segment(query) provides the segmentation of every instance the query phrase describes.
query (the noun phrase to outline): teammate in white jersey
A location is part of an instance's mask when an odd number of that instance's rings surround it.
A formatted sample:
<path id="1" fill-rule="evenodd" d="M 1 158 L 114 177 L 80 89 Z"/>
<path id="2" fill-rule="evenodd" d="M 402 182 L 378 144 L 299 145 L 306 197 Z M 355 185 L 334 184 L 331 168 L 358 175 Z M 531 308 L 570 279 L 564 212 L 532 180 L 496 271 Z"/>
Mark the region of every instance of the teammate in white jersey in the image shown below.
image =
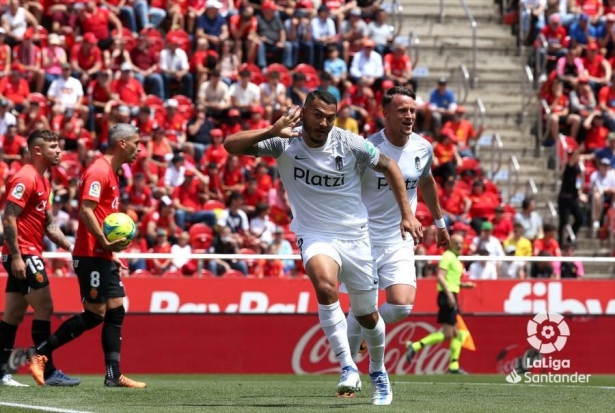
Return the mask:
<path id="1" fill-rule="evenodd" d="M 379 309 L 380 316 L 387 323 L 394 323 L 407 317 L 413 308 L 416 292 L 416 275 L 414 259 L 414 247 L 421 241 L 417 239 L 401 239 L 398 231 L 399 213 L 393 204 L 394 200 L 392 192 L 382 174 L 374 170 L 366 169 L 362 176 L 362 200 L 368 211 L 372 252 L 378 274 L 380 289 L 386 289 L 386 301 Z M 421 192 L 424 200 L 434 218 L 438 228 L 437 239 L 440 246 L 447 247 L 450 241 L 439 203 L 436 183 L 431 173 L 433 153 L 432 145 L 426 140 L 412 131 L 416 118 L 416 105 L 414 92 L 404 87 L 394 87 L 386 91 L 382 99 L 383 112 L 385 119 L 385 128 L 367 138 L 379 151 L 397 162 L 402 173 L 405 184 L 405 190 L 414 215 L 417 205 L 417 187 Z M 351 351 L 354 357 L 359 350 L 362 339 L 362 332 L 351 305 L 348 317 L 348 334 Z"/>
<path id="2" fill-rule="evenodd" d="M 356 365 L 352 358 L 347 337 L 346 318 L 340 306 L 337 288 L 339 278 L 347 286 L 352 307 L 369 346 L 373 404 L 381 405 L 390 404 L 392 400 L 392 391 L 384 365 L 385 326 L 377 311 L 377 295 L 378 279 L 372 264 L 367 212 L 361 200 L 360 171 L 364 168 L 377 170 L 385 176 L 400 211 L 398 226 L 404 239 L 407 231 L 414 237 L 422 238 L 422 227 L 412 213 L 406 195 L 405 186 L 397 164 L 360 136 L 333 126 L 337 110 L 337 100 L 327 91 L 313 91 L 307 95 L 303 109 L 290 110 L 271 127 L 241 132 L 226 139 L 224 146 L 229 153 L 259 156 L 274 156 L 277 160 L 279 172 L 290 202 L 293 218 L 291 229 L 296 233 L 305 269 L 313 284 L 319 305 L 319 321 L 342 368 L 340 382 L 337 387 L 338 394 L 352 394 L 360 390 L 361 384 Z M 302 120 L 303 128 L 294 128 Z"/>

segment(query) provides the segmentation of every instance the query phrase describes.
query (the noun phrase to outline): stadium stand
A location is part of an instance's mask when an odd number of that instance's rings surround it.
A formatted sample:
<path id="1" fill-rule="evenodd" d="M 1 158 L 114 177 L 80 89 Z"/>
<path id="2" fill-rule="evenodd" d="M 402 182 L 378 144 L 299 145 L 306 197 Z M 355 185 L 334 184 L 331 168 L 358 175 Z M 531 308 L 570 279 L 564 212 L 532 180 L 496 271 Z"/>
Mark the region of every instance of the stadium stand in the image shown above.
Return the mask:
<path id="1" fill-rule="evenodd" d="M 604 147 L 607 139 L 583 94 L 589 90 L 608 105 L 609 89 L 599 89 L 600 74 L 582 75 L 584 53 L 603 53 L 610 43 L 598 41 L 599 51 L 591 43 L 585 48 L 540 52 L 540 36 L 527 40 L 522 34 L 534 35 L 529 27 L 542 19 L 532 19 L 516 39 L 496 17 L 513 24 L 512 13 L 526 10 L 516 2 L 470 0 L 446 4 L 446 21 L 437 21 L 440 2 L 421 0 L 395 2 L 293 1 L 210 0 L 197 2 L 150 0 L 147 11 L 118 8 L 118 1 L 43 2 L 41 7 L 12 0 L 3 6 L 0 34 L 0 128 L 3 181 L 28 159 L 24 137 L 35 128 L 48 127 L 60 134 L 65 152 L 61 164 L 50 173 L 55 194 L 54 215 L 68 236 L 74 236 L 78 174 L 104 150 L 106 131 L 117 122 L 131 122 L 139 127 L 144 143 L 138 162 L 120 170 L 123 195 L 121 209 L 138 221 L 140 236 L 131 246 L 129 252 L 174 252 L 177 260 L 131 260 L 127 263 L 133 276 L 283 277 L 303 275 L 300 263 L 275 260 L 193 262 L 183 256 L 191 252 L 290 254 L 297 251 L 294 236 L 289 230 L 290 210 L 273 159 L 230 156 L 221 145 L 225 137 L 245 128 L 261 128 L 276 120 L 287 103 L 301 104 L 307 92 L 318 87 L 332 92 L 340 101 L 337 125 L 366 136 L 383 126 L 379 104 L 382 90 L 395 85 L 407 85 L 417 92 L 419 108 L 417 131 L 434 143 L 434 173 L 441 187 L 441 200 L 451 231 L 465 234 L 467 254 L 559 254 L 557 226 L 557 189 L 552 182 L 560 173 L 546 172 L 548 154 L 545 150 L 533 151 L 534 143 L 528 127 L 539 107 L 532 99 L 538 82 L 518 81 L 526 54 L 535 58 L 528 75 L 546 80 L 540 89 L 545 101 L 544 122 L 538 121 L 538 143 L 555 147 L 554 165 L 567 164 L 570 149 L 580 144 L 584 152 Z M 438 254 L 430 227 L 424 244 L 417 249 L 417 254 Z M 433 222 L 428 210 L 421 201 L 416 214 L 427 228 Z M 519 277 L 519 267 L 503 266 L 501 277 Z M 579 243 L 578 225 L 571 225 L 564 233 Z M 421 276 L 433 275 L 433 264 L 421 264 Z M 7 24 L 16 15 L 28 16 L 20 26 Z M 59 263 L 56 274 L 72 274 L 68 262 L 63 269 Z M 613 225 L 611 208 L 607 208 L 605 225 Z M 469 22 L 478 22 L 480 30 L 472 32 Z M 613 126 L 605 115 L 604 127 Z M 550 25 L 558 19 L 545 16 Z M 566 97 L 574 88 L 579 94 Z M 585 164 L 585 177 L 592 168 Z M 604 25 L 611 24 L 606 12 Z"/>

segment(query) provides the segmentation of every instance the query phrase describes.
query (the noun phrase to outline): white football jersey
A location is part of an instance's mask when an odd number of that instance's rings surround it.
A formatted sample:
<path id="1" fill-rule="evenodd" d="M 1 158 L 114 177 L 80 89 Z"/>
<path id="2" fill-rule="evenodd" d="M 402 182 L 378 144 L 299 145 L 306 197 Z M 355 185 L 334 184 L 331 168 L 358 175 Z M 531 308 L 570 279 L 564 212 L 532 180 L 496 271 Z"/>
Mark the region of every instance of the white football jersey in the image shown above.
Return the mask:
<path id="1" fill-rule="evenodd" d="M 399 225 L 401 220 L 401 213 L 394 197 L 383 174 L 369 169 L 362 174 L 362 199 L 368 211 L 369 219 L 370 237 L 373 244 L 393 244 L 401 241 L 401 234 Z M 431 168 L 433 156 L 433 147 L 429 142 L 416 133 L 412 133 L 408 141 L 404 147 L 397 147 L 391 144 L 384 134 L 384 129 L 367 138 L 371 143 L 385 155 L 397 162 L 401 171 L 406 187 L 408 199 L 413 213 L 415 213 L 417 205 L 417 189 L 419 178 L 431 175 Z"/>
<path id="2" fill-rule="evenodd" d="M 368 235 L 368 221 L 366 208 L 361 201 L 361 170 L 373 168 L 378 164 L 379 152 L 372 144 L 362 137 L 337 127 L 333 127 L 324 146 L 317 148 L 309 148 L 302 137 L 288 139 L 276 137 L 258 143 L 258 156 L 271 156 L 277 159 L 278 170 L 289 199 L 293 216 L 291 228 L 298 236 L 315 233 L 335 236 L 335 238 L 345 240 L 358 239 Z"/>

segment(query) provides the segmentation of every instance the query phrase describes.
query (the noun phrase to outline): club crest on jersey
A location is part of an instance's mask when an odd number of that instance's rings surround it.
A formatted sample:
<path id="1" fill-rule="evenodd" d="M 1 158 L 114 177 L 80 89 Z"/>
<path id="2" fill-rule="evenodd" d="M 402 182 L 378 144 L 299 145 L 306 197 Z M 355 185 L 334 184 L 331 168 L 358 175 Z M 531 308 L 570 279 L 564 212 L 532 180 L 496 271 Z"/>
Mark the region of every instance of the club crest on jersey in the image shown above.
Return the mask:
<path id="1" fill-rule="evenodd" d="M 416 156 L 418 157 L 415 157 L 415 166 L 417 171 L 420 170 L 421 163 L 420 162 L 420 157 Z"/>
<path id="2" fill-rule="evenodd" d="M 35 275 L 35 278 L 38 283 L 43 283 L 44 280 L 43 275 L 39 272 L 38 271 Z"/>
<path id="3" fill-rule="evenodd" d="M 337 156 L 335 159 L 336 168 L 339 172 L 340 171 L 343 169 L 343 160 L 341 156 Z"/>
<path id="4" fill-rule="evenodd" d="M 12 193 L 11 191 L 11 196 L 16 199 L 21 199 L 23 196 L 25 192 L 25 185 L 21 183 L 18 183 L 13 189 Z"/>
<path id="5" fill-rule="evenodd" d="M 93 288 L 92 288 L 90 292 L 90 295 L 92 299 L 96 299 L 98 295 L 98 293 L 97 289 Z"/>
<path id="6" fill-rule="evenodd" d="M 95 181 L 91 183 L 89 190 L 89 196 L 98 197 L 100 197 L 101 191 L 101 186 L 100 182 L 96 181 Z"/>

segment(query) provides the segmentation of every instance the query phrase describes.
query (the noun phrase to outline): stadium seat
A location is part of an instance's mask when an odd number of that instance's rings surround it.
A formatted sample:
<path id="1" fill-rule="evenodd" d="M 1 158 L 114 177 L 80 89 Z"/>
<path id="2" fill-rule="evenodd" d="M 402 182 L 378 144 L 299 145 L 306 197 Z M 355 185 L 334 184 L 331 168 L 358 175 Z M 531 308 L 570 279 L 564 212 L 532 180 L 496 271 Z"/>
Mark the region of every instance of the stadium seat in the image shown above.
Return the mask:
<path id="1" fill-rule="evenodd" d="M 148 38 L 150 47 L 156 54 L 160 53 L 164 47 L 164 39 L 159 31 L 152 27 L 141 30 L 140 35 L 144 35 Z"/>
<path id="2" fill-rule="evenodd" d="M 578 147 L 578 143 L 577 140 L 569 136 L 566 136 L 560 135 L 558 143 L 558 152 L 560 159 L 564 160 L 566 153 L 565 155 L 564 147 L 566 147 L 568 151 L 569 150 L 574 150 Z"/>
<path id="3" fill-rule="evenodd" d="M 194 105 L 191 99 L 186 96 L 182 95 L 176 95 L 172 98 L 178 101 L 178 111 L 183 118 L 187 121 L 191 119 L 193 115 L 194 109 Z"/>
<path id="4" fill-rule="evenodd" d="M 184 276 L 181 271 L 176 270 L 173 270 L 169 271 L 165 271 L 162 275 L 163 278 L 183 278 Z"/>
<path id="5" fill-rule="evenodd" d="M 140 269 L 135 271 L 131 274 L 131 277 L 140 278 L 148 278 L 152 277 L 152 274 L 147 270 Z"/>
<path id="6" fill-rule="evenodd" d="M 206 201 L 203 207 L 203 210 L 209 211 L 217 209 L 226 209 L 226 205 L 222 202 L 217 200 L 210 200 Z"/>
<path id="7" fill-rule="evenodd" d="M 223 278 L 240 278 L 242 279 L 247 277 L 240 271 L 231 269 L 224 273 Z"/>
<path id="8" fill-rule="evenodd" d="M 191 226 L 189 230 L 190 240 L 191 244 L 193 248 L 193 252 L 201 252 L 205 251 L 211 247 L 214 238 L 213 231 L 210 227 L 202 223 L 198 223 Z"/>
<path id="9" fill-rule="evenodd" d="M 300 72 L 306 75 L 306 82 L 305 86 L 309 89 L 312 90 L 316 88 L 320 85 L 320 80 L 318 72 L 314 67 L 308 64 L 302 63 L 297 66 L 294 71 L 295 73 Z"/>
<path id="10" fill-rule="evenodd" d="M 239 67 L 238 72 L 242 72 L 245 68 L 251 72 L 251 76 L 250 81 L 255 84 L 258 85 L 262 84 L 265 80 L 265 79 L 260 68 L 256 65 L 251 63 L 244 63 Z"/>
<path id="11" fill-rule="evenodd" d="M 219 278 L 214 273 L 206 269 L 201 269 L 200 273 L 199 274 L 200 278 Z"/>
<path id="12" fill-rule="evenodd" d="M 146 96 L 144 104 L 147 106 L 151 106 L 156 105 L 162 107 L 164 107 L 164 103 L 162 99 L 155 95 L 151 95 L 151 94 Z"/>
<path id="13" fill-rule="evenodd" d="M 292 83 L 292 78 L 290 73 L 288 69 L 284 65 L 277 63 L 273 63 L 267 67 L 266 72 L 267 76 L 270 72 L 276 71 L 280 73 L 280 81 L 284 86 L 289 87 Z"/>

